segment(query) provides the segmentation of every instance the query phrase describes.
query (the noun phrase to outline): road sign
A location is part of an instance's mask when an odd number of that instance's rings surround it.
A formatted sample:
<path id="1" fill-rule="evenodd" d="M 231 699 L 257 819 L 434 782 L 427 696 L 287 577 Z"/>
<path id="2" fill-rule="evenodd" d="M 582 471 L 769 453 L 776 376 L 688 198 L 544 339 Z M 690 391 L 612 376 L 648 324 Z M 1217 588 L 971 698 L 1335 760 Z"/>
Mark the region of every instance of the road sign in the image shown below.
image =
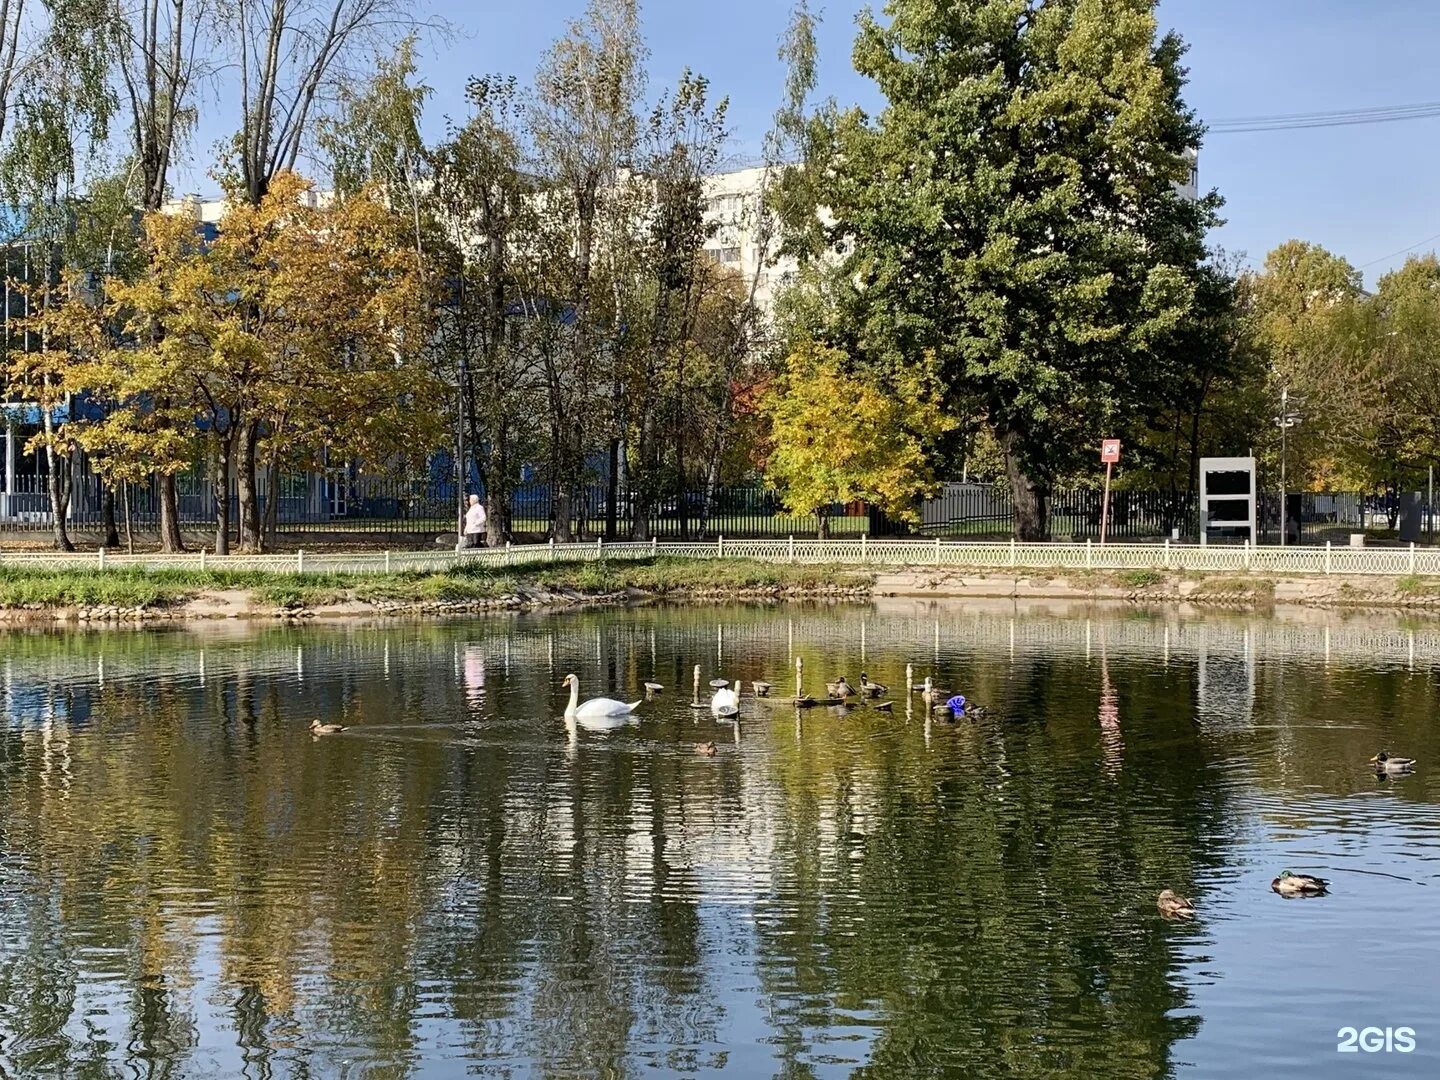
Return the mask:
<path id="1" fill-rule="evenodd" d="M 1120 459 L 1121 447 L 1121 441 L 1118 439 L 1106 439 L 1102 441 L 1101 456 L 1101 462 L 1108 464 L 1118 463 Z"/>

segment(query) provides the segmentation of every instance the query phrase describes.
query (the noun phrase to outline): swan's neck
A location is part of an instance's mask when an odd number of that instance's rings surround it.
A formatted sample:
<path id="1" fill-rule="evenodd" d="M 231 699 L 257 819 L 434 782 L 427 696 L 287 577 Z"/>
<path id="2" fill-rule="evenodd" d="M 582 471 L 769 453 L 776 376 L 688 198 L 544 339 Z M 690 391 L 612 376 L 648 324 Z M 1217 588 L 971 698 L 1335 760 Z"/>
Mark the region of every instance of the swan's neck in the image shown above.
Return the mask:
<path id="1" fill-rule="evenodd" d="M 570 685 L 570 697 L 567 709 L 567 713 L 572 714 L 576 712 L 578 708 L 579 696 L 578 680 L 572 678 Z"/>

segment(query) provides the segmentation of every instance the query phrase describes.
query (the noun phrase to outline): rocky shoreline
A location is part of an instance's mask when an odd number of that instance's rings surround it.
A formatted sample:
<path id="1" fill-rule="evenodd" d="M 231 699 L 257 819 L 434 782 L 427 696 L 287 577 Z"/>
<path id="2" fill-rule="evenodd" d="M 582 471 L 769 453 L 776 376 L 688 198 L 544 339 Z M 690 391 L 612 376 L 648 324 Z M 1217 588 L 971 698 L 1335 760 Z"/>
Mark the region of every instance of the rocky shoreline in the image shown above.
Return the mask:
<path id="1" fill-rule="evenodd" d="M 268 620 L 295 623 L 319 618 L 437 618 L 505 612 L 520 613 L 664 603 L 781 603 L 806 602 L 862 603 L 881 597 L 946 600 L 1047 599 L 1257 610 L 1286 606 L 1326 609 L 1368 609 L 1440 614 L 1440 581 L 1349 576 L 1274 578 L 1257 575 L 1108 574 L 1071 572 L 1002 574 L 953 570 L 917 569 L 851 577 L 848 583 L 689 586 L 650 590 L 632 587 L 598 592 L 528 583 L 492 597 L 456 599 L 362 599 L 350 594 L 308 604 L 298 600 L 282 604 L 261 602 L 245 590 L 203 590 L 174 602 L 132 606 L 115 605 L 61 606 L 33 603 L 0 608 L 0 624 L 98 626 L 229 619 Z"/>
<path id="2" fill-rule="evenodd" d="M 771 585 L 752 587 L 724 587 L 651 591 L 632 588 L 594 594 L 566 588 L 521 587 L 503 596 L 456 600 L 423 600 L 347 599 L 311 606 L 297 601 L 281 605 L 258 603 L 244 593 L 208 590 L 181 603 L 136 606 L 98 605 L 77 607 L 28 604 L 0 609 L 0 624 L 74 624 L 82 626 L 230 619 L 275 620 L 292 623 L 319 618 L 379 617 L 388 618 L 442 617 L 505 612 L 534 612 L 624 606 L 663 602 L 718 603 L 780 603 L 804 601 L 863 602 L 871 597 L 871 586 L 828 585 L 820 587 Z"/>

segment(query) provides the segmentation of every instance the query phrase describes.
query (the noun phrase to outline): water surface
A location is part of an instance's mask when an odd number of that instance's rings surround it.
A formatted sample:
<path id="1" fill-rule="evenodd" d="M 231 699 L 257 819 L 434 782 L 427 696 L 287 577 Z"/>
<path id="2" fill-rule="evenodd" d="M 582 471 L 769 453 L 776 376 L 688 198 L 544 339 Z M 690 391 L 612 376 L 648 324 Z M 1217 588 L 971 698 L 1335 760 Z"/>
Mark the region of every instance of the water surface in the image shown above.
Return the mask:
<path id="1" fill-rule="evenodd" d="M 1440 739 L 1435 726 L 1440 631 L 1389 619 L 1261 618 L 899 602 L 873 607 L 662 609 L 442 623 L 8 634 L 0 667 L 0 1068 L 5 1076 L 341 1077 L 559 1076 L 1204 1077 L 1304 1068 L 1310 1076 L 1434 1077 L 1440 1060 L 1440 922 Z M 689 708 L 690 670 L 792 685 L 795 655 L 815 679 L 862 671 L 899 689 L 907 663 L 993 708 L 993 716 L 949 727 L 900 694 L 893 713 L 806 711 L 745 700 L 738 726 Z M 631 727 L 603 734 L 565 725 L 560 678 L 577 672 L 584 693 L 634 698 L 646 678 L 668 686 Z M 1338 1028 L 1413 1026 L 1414 1053 L 1338 1054 Z M 1268 884 L 1284 868 L 1330 877 L 1330 897 L 1286 902 Z M 1425 760 L 1416 776 L 1378 783 L 1364 761 L 1381 746 Z M 1153 899 L 1167 885 L 1196 899 L 1195 923 L 1164 922 Z M 343 735 L 313 741 L 305 728 L 312 719 L 351 725 Z"/>

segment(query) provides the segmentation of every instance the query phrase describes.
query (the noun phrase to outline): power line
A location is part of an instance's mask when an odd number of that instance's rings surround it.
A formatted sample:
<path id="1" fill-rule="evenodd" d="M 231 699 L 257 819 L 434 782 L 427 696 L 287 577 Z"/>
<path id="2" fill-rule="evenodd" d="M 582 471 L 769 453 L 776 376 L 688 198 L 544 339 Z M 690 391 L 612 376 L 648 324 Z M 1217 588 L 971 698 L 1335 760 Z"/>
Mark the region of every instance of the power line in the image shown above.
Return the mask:
<path id="1" fill-rule="evenodd" d="M 1440 240 L 1440 232 L 1432 236 L 1428 237 L 1399 250 L 1359 265 L 1356 269 L 1364 269 L 1395 257 L 1409 252 L 1428 243 Z"/>
<path id="2" fill-rule="evenodd" d="M 1209 132 L 1217 134 L 1231 134 L 1377 124 L 1440 117 L 1440 101 L 1412 104 L 1317 112 L 1226 118 L 1213 121 L 1208 126 Z"/>

